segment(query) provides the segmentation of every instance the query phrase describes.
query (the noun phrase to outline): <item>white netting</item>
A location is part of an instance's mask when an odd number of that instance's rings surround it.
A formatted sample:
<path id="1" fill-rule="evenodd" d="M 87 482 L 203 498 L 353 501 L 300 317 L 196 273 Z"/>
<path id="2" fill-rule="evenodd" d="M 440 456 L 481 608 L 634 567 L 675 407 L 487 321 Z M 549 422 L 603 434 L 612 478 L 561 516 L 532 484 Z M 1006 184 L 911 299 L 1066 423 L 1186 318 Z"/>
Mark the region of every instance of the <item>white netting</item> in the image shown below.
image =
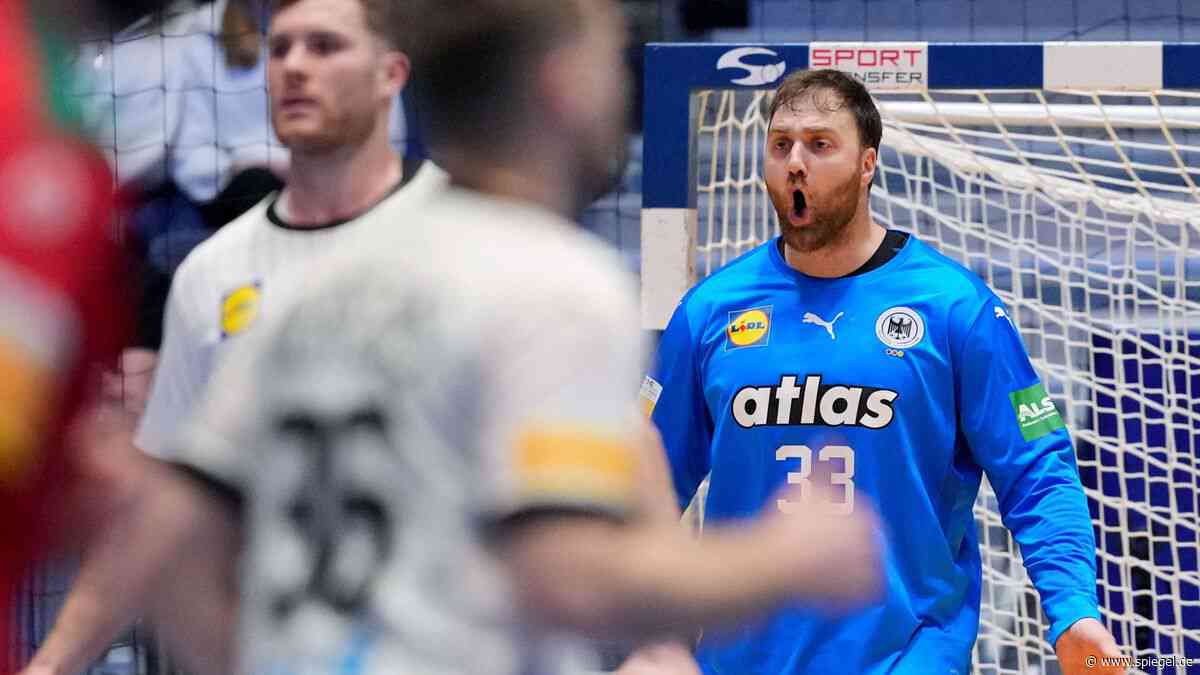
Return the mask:
<path id="1" fill-rule="evenodd" d="M 981 275 L 1011 308 L 1039 374 L 1071 428 L 1098 538 L 1100 594 L 1106 621 L 1130 656 L 1200 656 L 1200 573 L 1198 569 L 1197 495 L 1200 491 L 1200 167 L 1200 109 L 1194 92 L 974 91 L 877 94 L 885 122 L 884 145 L 871 201 L 872 216 L 880 224 L 912 232 Z M 760 177 L 770 91 L 695 91 L 693 102 L 698 219 L 697 270 L 702 277 L 778 232 L 777 220 Z M 1039 603 L 986 483 L 975 508 L 984 564 L 982 627 L 974 659 L 978 673 L 1057 672 Z"/>

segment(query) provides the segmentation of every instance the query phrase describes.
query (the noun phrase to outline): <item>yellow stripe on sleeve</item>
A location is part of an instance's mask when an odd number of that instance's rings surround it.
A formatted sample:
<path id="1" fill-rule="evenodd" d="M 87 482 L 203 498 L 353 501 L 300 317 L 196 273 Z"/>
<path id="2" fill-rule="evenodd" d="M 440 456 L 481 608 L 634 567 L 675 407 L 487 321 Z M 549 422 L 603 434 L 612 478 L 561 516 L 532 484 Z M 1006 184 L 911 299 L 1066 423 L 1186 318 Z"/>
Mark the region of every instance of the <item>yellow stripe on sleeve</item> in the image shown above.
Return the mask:
<path id="1" fill-rule="evenodd" d="M 516 445 L 516 468 L 517 496 L 520 501 L 562 501 L 572 504 L 591 502 L 625 509 L 633 507 L 637 488 L 637 457 L 627 439 L 584 428 L 563 427 L 531 430 L 519 435 Z"/>
<path id="2" fill-rule="evenodd" d="M 50 370 L 41 366 L 28 354 L 10 340 L 0 336 L 0 484 L 14 484 L 23 478 L 34 464 L 44 431 L 53 392 L 53 378 Z"/>

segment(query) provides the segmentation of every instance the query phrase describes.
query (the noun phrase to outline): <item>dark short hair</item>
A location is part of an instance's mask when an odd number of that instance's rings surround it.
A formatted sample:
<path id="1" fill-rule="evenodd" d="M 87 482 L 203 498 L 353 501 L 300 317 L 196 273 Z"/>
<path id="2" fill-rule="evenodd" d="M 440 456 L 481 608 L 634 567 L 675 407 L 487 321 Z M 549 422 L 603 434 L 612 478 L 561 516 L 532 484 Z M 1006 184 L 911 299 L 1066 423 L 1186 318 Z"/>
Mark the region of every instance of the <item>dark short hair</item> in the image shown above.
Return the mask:
<path id="1" fill-rule="evenodd" d="M 767 118 L 768 126 L 780 107 L 790 106 L 803 97 L 821 91 L 832 91 L 841 101 L 829 102 L 829 110 L 839 110 L 847 107 L 855 119 L 860 142 L 864 148 L 879 148 L 882 136 L 882 123 L 879 111 L 867 89 L 858 80 L 843 72 L 831 69 L 794 71 L 780 84 L 770 105 Z M 816 105 L 825 104 L 814 99 Z"/>
<path id="2" fill-rule="evenodd" d="M 551 51 L 582 32 L 584 19 L 578 0 L 426 0 L 410 3 L 410 10 L 419 8 L 412 18 L 414 39 L 410 55 L 413 65 L 413 79 L 409 88 L 423 132 L 433 146 L 486 135 L 497 138 L 522 122 L 532 102 L 529 97 L 538 64 Z"/>
<path id="3" fill-rule="evenodd" d="M 408 23 L 402 9 L 407 0 L 359 0 L 364 11 L 366 27 L 377 36 L 383 39 L 388 46 L 399 51 L 408 51 L 408 36 L 405 32 Z M 271 8 L 275 12 L 295 4 L 301 0 L 272 0 Z"/>

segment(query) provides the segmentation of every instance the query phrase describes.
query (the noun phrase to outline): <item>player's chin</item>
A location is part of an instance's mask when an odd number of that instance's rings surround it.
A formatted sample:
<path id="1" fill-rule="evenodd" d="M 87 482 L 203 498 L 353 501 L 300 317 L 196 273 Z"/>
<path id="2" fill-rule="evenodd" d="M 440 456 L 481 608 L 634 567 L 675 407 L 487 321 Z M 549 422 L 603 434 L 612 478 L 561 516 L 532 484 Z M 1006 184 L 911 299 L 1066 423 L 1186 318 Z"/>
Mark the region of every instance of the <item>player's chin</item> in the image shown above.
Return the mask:
<path id="1" fill-rule="evenodd" d="M 318 126 L 308 124 L 298 125 L 276 126 L 277 136 L 282 144 L 293 152 L 317 152 L 338 146 L 337 140 Z"/>
<path id="2" fill-rule="evenodd" d="M 780 225 L 782 238 L 787 247 L 795 251 L 807 253 L 820 249 L 827 244 L 828 235 L 819 224 L 811 223 L 795 224 L 785 219 L 781 219 Z"/>

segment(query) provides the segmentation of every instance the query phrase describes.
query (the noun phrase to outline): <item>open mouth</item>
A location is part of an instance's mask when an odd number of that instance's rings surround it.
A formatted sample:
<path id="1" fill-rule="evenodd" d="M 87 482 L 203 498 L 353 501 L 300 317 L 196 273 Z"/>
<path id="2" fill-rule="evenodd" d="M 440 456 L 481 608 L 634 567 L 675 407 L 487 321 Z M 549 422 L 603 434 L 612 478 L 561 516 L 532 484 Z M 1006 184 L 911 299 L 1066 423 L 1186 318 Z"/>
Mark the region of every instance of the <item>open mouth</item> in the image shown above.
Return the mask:
<path id="1" fill-rule="evenodd" d="M 807 204 L 806 199 L 802 191 L 796 189 L 793 193 L 793 215 L 802 219 L 807 215 Z"/>

